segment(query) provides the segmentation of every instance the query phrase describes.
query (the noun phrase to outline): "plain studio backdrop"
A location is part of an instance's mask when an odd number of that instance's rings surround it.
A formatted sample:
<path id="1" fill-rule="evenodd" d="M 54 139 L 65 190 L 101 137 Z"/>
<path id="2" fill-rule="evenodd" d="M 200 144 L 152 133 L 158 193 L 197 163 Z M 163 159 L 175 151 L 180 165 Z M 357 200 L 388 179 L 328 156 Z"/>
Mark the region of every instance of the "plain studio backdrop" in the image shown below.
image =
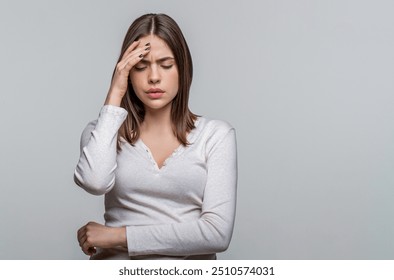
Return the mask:
<path id="1" fill-rule="evenodd" d="M 73 183 L 73 172 L 78 160 L 80 135 L 86 124 L 97 117 L 105 98 L 124 35 L 134 18 L 148 12 L 166 12 L 180 24 L 193 55 L 195 69 L 190 101 L 192 111 L 210 118 L 227 120 L 237 129 L 239 169 L 237 213 L 235 229 L 230 247 L 219 259 L 394 259 L 394 32 L 393 1 L 328 0 L 204 1 L 43 1 L 2 1 L 0 5 L 1 140 L 0 259 L 86 259 L 76 240 L 76 230 L 90 220 L 103 222 L 103 197 L 91 196 Z"/>

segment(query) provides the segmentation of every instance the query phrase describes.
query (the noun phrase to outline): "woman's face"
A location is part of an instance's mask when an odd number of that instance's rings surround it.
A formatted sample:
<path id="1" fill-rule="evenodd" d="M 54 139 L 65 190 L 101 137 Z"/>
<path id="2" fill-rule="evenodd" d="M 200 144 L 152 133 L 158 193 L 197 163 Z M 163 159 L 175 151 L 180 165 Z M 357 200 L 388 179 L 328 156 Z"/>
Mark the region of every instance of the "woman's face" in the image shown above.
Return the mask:
<path id="1" fill-rule="evenodd" d="M 150 35 L 140 38 L 140 47 L 150 42 L 150 52 L 138 63 L 130 70 L 130 79 L 135 93 L 145 106 L 145 110 L 157 110 L 165 108 L 171 108 L 172 101 L 178 92 L 178 79 L 179 81 L 178 69 L 172 51 L 162 39 L 154 35 Z"/>

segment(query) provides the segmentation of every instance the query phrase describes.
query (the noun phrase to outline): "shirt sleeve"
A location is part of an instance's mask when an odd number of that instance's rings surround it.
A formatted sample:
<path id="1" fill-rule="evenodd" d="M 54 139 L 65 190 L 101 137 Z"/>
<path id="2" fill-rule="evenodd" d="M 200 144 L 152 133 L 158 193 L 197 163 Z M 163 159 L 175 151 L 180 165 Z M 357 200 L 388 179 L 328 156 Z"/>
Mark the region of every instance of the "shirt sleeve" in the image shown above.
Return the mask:
<path id="1" fill-rule="evenodd" d="M 81 145 L 80 157 L 74 173 L 74 180 L 76 184 L 84 189 L 88 192 L 95 195 L 101 195 L 110 191 L 115 183 L 115 170 L 117 166 L 116 158 L 117 152 L 116 150 L 118 130 L 127 116 L 127 111 L 123 108 L 111 105 L 104 105 L 101 110 L 98 119 L 89 123 L 82 133 L 80 147 Z"/>
<path id="2" fill-rule="evenodd" d="M 224 251 L 228 248 L 232 234 L 235 216 L 237 179 L 237 162 L 236 139 L 235 130 L 231 127 L 216 143 L 210 146 L 206 153 L 207 159 L 207 181 L 204 193 L 202 209 L 199 219 L 188 222 L 157 225 L 131 226 L 126 227 L 128 251 L 130 256 L 144 255 L 149 254 L 158 254 L 178 256 L 184 255 L 210 254 Z"/>

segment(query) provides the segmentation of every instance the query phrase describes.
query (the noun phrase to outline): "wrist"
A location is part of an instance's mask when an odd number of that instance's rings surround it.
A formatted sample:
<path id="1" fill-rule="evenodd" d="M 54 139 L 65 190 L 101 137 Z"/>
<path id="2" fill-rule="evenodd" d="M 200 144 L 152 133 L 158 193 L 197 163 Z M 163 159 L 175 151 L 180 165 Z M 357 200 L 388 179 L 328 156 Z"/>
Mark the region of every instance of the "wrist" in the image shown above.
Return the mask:
<path id="1" fill-rule="evenodd" d="M 113 228 L 114 230 L 115 245 L 116 246 L 127 247 L 126 229 L 125 227 L 121 227 L 117 228 Z"/>
<path id="2" fill-rule="evenodd" d="M 120 106 L 123 96 L 122 94 L 116 93 L 112 91 L 111 90 L 108 94 L 104 105 L 109 105 Z"/>

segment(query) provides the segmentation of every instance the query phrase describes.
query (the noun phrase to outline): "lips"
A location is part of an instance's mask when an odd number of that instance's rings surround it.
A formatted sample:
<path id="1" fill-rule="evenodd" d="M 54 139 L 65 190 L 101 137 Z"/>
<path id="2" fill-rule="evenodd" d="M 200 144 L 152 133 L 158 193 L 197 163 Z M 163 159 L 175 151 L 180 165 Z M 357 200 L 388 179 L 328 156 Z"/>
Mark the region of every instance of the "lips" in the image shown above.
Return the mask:
<path id="1" fill-rule="evenodd" d="M 146 92 L 149 97 L 153 99 L 157 99 L 161 97 L 164 93 L 164 91 L 162 89 L 158 88 L 152 88 L 150 89 Z"/>

